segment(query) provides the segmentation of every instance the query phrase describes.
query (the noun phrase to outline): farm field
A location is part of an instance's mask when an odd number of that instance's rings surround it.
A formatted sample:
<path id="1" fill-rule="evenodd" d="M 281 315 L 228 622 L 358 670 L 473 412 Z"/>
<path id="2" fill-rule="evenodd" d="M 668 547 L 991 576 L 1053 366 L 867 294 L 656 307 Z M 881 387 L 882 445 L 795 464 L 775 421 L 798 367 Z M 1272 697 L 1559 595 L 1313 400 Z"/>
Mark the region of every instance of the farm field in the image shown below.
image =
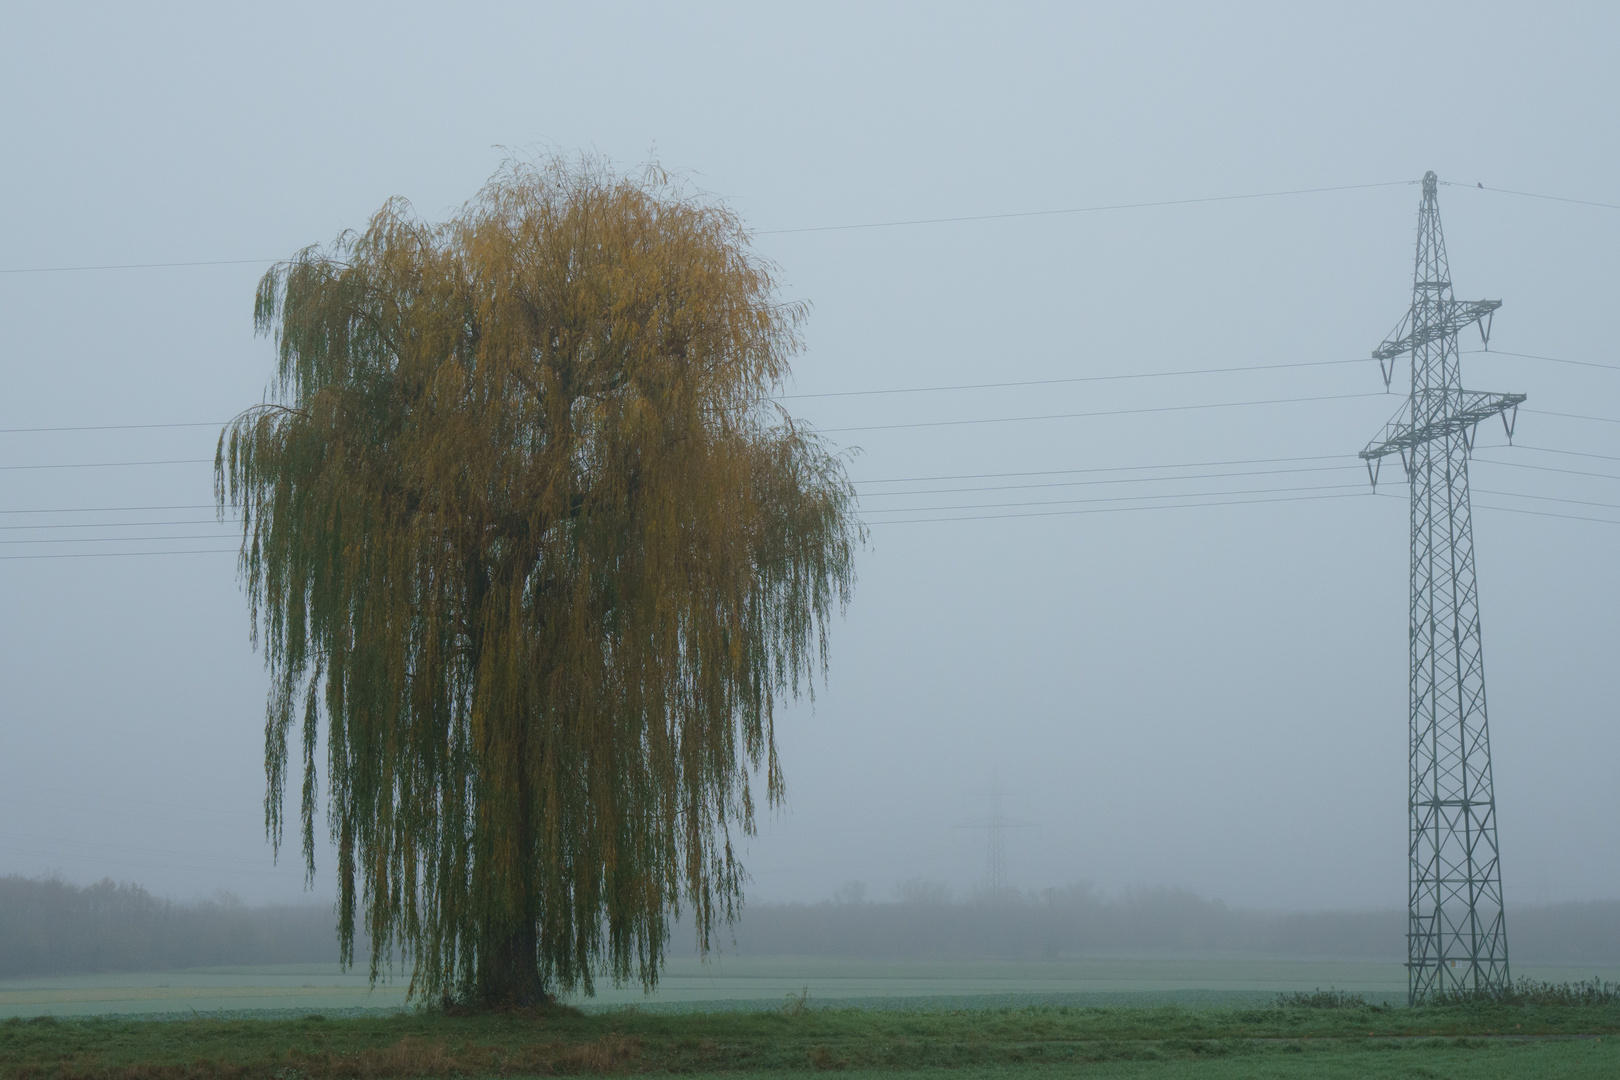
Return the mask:
<path id="1" fill-rule="evenodd" d="M 957 960 L 871 961 L 832 958 L 726 957 L 704 963 L 692 957 L 672 958 L 655 993 L 600 983 L 593 998 L 575 997 L 568 1004 L 591 1011 L 632 1006 L 654 1010 L 729 1007 L 754 1008 L 808 991 L 811 1001 L 905 1002 L 943 998 L 981 1006 L 1061 999 L 1101 1004 L 1151 999 L 1185 1001 L 1268 1000 L 1275 992 L 1326 986 L 1377 996 L 1401 994 L 1405 975 L 1398 963 L 1331 959 L 1290 959 L 1179 955 L 1175 956 L 1108 956 L 1033 962 Z M 228 968 L 102 975 L 63 976 L 0 981 L 0 1018 L 11 1016 L 239 1012 L 251 1010 L 396 1010 L 407 1006 L 403 977 L 370 987 L 364 970 L 346 972 L 332 964 Z"/>
<path id="2" fill-rule="evenodd" d="M 925 1003 L 977 1008 L 1036 1004 L 1248 1004 L 1268 1002 L 1278 992 L 1331 987 L 1379 1000 L 1398 1001 L 1404 997 L 1404 971 L 1398 961 L 1205 954 L 1141 954 L 1030 961 L 955 960 L 873 961 L 834 958 L 724 957 L 705 964 L 693 958 L 672 958 L 656 993 L 645 996 L 639 988 L 598 985 L 596 996 L 568 1002 L 591 1013 L 634 1006 L 643 1011 L 756 1009 L 808 991 L 810 1002 L 902 1008 Z M 407 1007 L 404 979 L 398 977 L 370 988 L 364 970 L 345 972 L 334 964 L 230 968 L 0 980 L 0 1018 L 116 1014 L 241 1014 L 258 1011 L 392 1011 Z M 1515 974 L 1559 983 L 1595 977 L 1620 981 L 1620 970 L 1570 967 L 1515 966 Z"/>

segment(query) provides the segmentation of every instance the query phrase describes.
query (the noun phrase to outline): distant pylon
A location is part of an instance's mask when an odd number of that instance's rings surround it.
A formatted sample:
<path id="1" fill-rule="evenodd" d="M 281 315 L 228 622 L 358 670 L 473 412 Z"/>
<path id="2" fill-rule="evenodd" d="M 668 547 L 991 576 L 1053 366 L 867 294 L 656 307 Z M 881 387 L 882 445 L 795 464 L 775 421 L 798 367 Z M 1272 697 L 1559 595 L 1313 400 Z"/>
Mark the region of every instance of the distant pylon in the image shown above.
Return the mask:
<path id="1" fill-rule="evenodd" d="M 1479 422 L 1500 415 L 1511 441 L 1517 407 L 1526 396 L 1462 390 L 1457 333 L 1477 324 L 1487 345 L 1491 320 L 1501 301 L 1455 301 L 1438 209 L 1436 175 L 1429 171 L 1423 181 L 1411 308 L 1394 332 L 1374 353 L 1388 389 L 1398 357 L 1410 355 L 1412 381 L 1408 403 L 1361 454 L 1376 490 L 1379 464 L 1387 455 L 1398 454 L 1410 484 L 1410 735 L 1408 972 L 1411 1004 L 1439 991 L 1498 991 L 1510 983 L 1490 756 L 1467 464 Z"/>
<path id="2" fill-rule="evenodd" d="M 998 784 L 991 794 L 991 813 L 988 823 L 987 882 L 991 894 L 1000 894 L 1006 887 L 1005 831 L 1007 824 L 1002 814 L 1000 789 Z"/>
<path id="3" fill-rule="evenodd" d="M 1005 817 L 1002 811 L 1002 797 L 998 778 L 995 778 L 990 793 L 990 814 L 986 818 L 961 824 L 958 828 L 985 829 L 987 834 L 987 855 L 986 878 L 988 895 L 993 897 L 1001 895 L 1007 887 L 1005 833 L 1008 828 L 1033 827 L 1033 823 Z"/>

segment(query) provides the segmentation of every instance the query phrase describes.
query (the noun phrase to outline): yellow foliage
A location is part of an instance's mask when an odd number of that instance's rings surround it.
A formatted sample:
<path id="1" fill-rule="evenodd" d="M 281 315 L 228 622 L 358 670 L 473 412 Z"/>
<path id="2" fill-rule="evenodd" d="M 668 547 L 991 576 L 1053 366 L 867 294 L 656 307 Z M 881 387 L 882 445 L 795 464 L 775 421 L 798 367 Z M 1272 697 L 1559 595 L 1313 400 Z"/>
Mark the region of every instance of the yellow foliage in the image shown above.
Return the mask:
<path id="1" fill-rule="evenodd" d="M 494 1001 L 529 1001 L 539 988 L 590 988 L 592 965 L 653 984 L 674 914 L 686 906 L 705 949 L 716 926 L 735 917 L 744 878 L 730 836 L 754 829 L 750 776 L 762 770 L 770 803 L 783 792 L 771 721 L 778 697 L 807 690 L 825 659 L 827 618 L 848 599 L 861 532 L 841 459 L 770 403 L 796 349 L 803 307 L 777 301 L 771 266 L 751 252 L 746 230 L 726 206 L 690 195 L 656 169 L 628 179 L 593 161 L 509 165 L 448 223 L 424 225 L 398 200 L 327 250 L 309 248 L 264 275 L 256 300 L 256 327 L 276 340 L 279 368 L 271 400 L 243 414 L 220 435 L 215 496 L 243 516 L 242 570 L 255 625 L 274 679 L 266 723 L 267 827 L 279 844 L 291 730 L 301 729 L 303 849 L 311 875 L 320 723 L 327 721 L 329 822 L 338 853 L 340 931 L 350 958 L 358 908 L 372 943 L 372 973 L 392 948 L 414 961 L 413 992 Z"/>

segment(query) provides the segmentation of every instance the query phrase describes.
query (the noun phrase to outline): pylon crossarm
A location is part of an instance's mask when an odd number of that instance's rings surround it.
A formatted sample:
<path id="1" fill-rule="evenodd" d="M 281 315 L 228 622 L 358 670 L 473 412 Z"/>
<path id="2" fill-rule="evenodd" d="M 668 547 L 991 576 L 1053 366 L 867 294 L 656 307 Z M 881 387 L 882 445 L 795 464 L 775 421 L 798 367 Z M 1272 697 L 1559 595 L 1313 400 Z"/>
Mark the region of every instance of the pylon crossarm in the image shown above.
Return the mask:
<path id="1" fill-rule="evenodd" d="M 1422 444 L 1441 439 L 1452 434 L 1469 432 L 1481 421 L 1516 409 L 1527 397 L 1522 394 L 1505 394 L 1459 390 L 1442 391 L 1445 401 L 1438 418 L 1422 424 L 1412 424 L 1409 419 L 1410 405 L 1406 406 L 1359 455 L 1363 460 L 1372 460 L 1394 453 L 1401 453 Z"/>
<path id="2" fill-rule="evenodd" d="M 1461 301 L 1437 300 L 1438 311 L 1424 312 L 1421 325 L 1412 330 L 1413 314 L 1410 310 L 1383 344 L 1373 351 L 1372 356 L 1381 362 L 1388 361 L 1455 333 L 1461 329 L 1491 315 L 1503 303 L 1497 300 Z"/>
<path id="3" fill-rule="evenodd" d="M 1395 441 L 1400 434 L 1410 428 L 1409 416 L 1410 408 L 1409 400 L 1384 427 L 1378 436 L 1361 451 L 1358 456 L 1369 463 L 1402 449 Z"/>

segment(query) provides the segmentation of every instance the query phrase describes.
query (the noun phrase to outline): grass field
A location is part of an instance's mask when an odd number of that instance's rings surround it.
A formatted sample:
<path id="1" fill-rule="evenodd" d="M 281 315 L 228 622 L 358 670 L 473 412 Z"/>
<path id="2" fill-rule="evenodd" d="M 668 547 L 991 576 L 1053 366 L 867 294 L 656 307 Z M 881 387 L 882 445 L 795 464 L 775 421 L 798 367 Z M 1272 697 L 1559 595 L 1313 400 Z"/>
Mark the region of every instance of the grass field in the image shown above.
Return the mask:
<path id="1" fill-rule="evenodd" d="M 1403 998 L 1400 964 L 1328 959 L 1183 956 L 1094 957 L 1033 963 L 949 961 L 884 962 L 733 957 L 713 965 L 673 960 L 659 993 L 607 989 L 584 1009 L 565 1007 L 542 1013 L 457 1016 L 408 1008 L 399 983 L 370 990 L 364 977 L 326 966 L 242 969 L 0 982 L 0 1078 L 83 1080 L 297 1080 L 637 1073 L 771 1077 L 831 1069 L 862 1077 L 994 1077 L 1611 1077 L 1620 1076 L 1620 1005 L 1419 1008 L 1380 1004 L 1330 1010 L 1277 1005 L 1277 992 L 1333 985 L 1379 1002 Z M 1531 968 L 1520 974 L 1558 981 L 1616 973 Z"/>
<path id="2" fill-rule="evenodd" d="M 1278 992 L 1331 986 L 1379 1000 L 1404 999 L 1404 971 L 1398 961 L 1322 958 L 1290 958 L 1183 954 L 1067 958 L 1033 962 L 975 961 L 861 961 L 825 958 L 726 957 L 705 965 L 689 958 L 672 958 L 657 992 L 648 997 L 638 988 L 599 987 L 595 998 L 569 1001 L 591 1012 L 633 1004 L 648 1010 L 751 1008 L 808 989 L 813 1001 L 902 1006 L 948 998 L 956 1006 L 1047 1004 L 1095 1005 L 1136 1003 L 1238 1004 L 1268 1001 Z M 406 1005 L 402 980 L 369 987 L 364 972 L 344 973 L 334 964 L 0 980 L 0 1017 L 52 1015 L 237 1013 L 269 1009 L 300 1013 L 340 1010 L 398 1010 Z M 1620 970 L 1517 967 L 1515 973 L 1558 982 L 1600 977 L 1620 981 Z"/>
<path id="3" fill-rule="evenodd" d="M 980 1010 L 819 1008 L 807 1003 L 754 1011 L 655 1013 L 626 1008 L 588 1015 L 564 1008 L 542 1013 L 455 1016 L 431 1011 L 336 1018 L 135 1020 L 130 1018 L 16 1019 L 0 1022 L 0 1076 L 112 1080 L 188 1080 L 209 1075 L 244 1080 L 324 1080 L 332 1078 L 524 1076 L 563 1074 L 666 1073 L 762 1077 L 825 1070 L 888 1076 L 1309 1077 L 1611 1077 L 1620 1074 L 1620 1006 L 1479 1006 L 1447 1009 L 1151 1006 L 1090 1008 L 1044 1006 Z"/>

